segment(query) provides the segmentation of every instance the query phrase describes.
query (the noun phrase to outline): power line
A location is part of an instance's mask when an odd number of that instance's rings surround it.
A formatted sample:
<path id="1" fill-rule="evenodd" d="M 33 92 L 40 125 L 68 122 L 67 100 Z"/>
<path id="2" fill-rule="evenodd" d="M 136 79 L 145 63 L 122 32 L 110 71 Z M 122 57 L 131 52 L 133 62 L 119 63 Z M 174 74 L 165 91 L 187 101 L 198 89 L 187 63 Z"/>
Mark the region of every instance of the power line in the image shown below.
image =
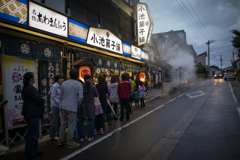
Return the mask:
<path id="1" fill-rule="evenodd" d="M 230 37 L 227 37 L 215 40 L 216 41 L 218 41 L 224 39 L 230 38 L 232 36 L 228 36 Z"/>
<path id="2" fill-rule="evenodd" d="M 213 40 L 212 36 L 210 35 L 201 21 L 199 17 L 195 11 L 189 0 L 188 1 L 188 2 L 192 9 L 198 19 L 202 26 L 202 27 L 212 40 Z"/>
<path id="3" fill-rule="evenodd" d="M 171 1 L 171 0 L 169 1 L 173 4 L 174 8 L 176 8 L 177 12 L 181 15 L 182 19 L 185 21 L 188 26 L 191 31 L 192 29 L 192 31 L 195 35 L 196 37 L 200 37 L 198 35 L 197 36 L 195 31 L 194 33 L 194 31 L 190 25 L 184 17 L 184 15 L 180 12 L 182 11 L 178 9 L 180 8 L 177 8 L 174 3 L 174 2 Z"/>
<path id="4" fill-rule="evenodd" d="M 238 9 L 230 0 L 228 1 L 232 3 L 231 4 L 235 7 L 240 11 L 239 7 Z"/>
<path id="5" fill-rule="evenodd" d="M 223 48 L 234 47 L 232 45 L 230 46 L 228 46 L 218 47 L 219 50 L 219 48 Z"/>
<path id="6" fill-rule="evenodd" d="M 200 33 L 201 32 L 202 35 L 207 39 L 208 39 L 199 29 L 188 15 L 184 10 L 180 4 L 179 5 L 178 1 L 176 1 L 181 9 L 182 9 L 185 14 L 192 23 L 197 29 Z M 181 2 L 182 2 L 182 1 L 181 0 Z"/>
<path id="7" fill-rule="evenodd" d="M 233 49 L 229 50 L 218 52 L 216 53 L 228 52 L 229 51 L 233 51 L 231 50 Z"/>

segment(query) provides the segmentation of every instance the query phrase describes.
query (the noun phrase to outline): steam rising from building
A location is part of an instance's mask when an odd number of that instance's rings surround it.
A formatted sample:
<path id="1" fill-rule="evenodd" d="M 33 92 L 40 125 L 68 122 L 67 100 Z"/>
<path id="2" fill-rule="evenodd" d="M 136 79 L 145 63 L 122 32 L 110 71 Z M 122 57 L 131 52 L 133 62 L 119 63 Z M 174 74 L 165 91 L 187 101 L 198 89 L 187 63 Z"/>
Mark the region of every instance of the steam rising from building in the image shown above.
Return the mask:
<path id="1" fill-rule="evenodd" d="M 196 66 L 195 66 L 197 58 L 197 55 L 192 45 L 188 45 L 186 42 L 186 33 L 183 29 L 179 31 L 173 31 L 162 33 L 155 34 L 153 35 L 159 54 L 158 61 L 164 65 L 165 66 L 167 66 L 165 70 L 165 72 L 163 76 L 165 82 L 170 82 L 170 88 L 174 87 L 178 87 L 181 84 L 196 79 Z"/>

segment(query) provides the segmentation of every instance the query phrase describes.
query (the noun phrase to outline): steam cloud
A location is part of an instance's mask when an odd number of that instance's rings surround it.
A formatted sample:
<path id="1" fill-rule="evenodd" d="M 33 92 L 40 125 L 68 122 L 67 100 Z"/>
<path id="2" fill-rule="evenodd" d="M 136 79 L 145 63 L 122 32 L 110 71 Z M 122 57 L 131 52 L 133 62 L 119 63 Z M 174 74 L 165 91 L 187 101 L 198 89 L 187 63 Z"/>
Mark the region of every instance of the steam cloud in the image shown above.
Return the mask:
<path id="1" fill-rule="evenodd" d="M 178 87 L 180 84 L 185 83 L 189 81 L 195 80 L 197 79 L 196 72 L 196 68 L 193 55 L 190 53 L 189 48 L 183 48 L 182 46 L 178 46 L 178 44 L 174 44 L 176 45 L 170 47 L 167 51 L 167 53 L 163 58 L 163 60 L 169 64 L 171 66 L 172 80 L 170 83 L 170 90 L 174 87 Z"/>

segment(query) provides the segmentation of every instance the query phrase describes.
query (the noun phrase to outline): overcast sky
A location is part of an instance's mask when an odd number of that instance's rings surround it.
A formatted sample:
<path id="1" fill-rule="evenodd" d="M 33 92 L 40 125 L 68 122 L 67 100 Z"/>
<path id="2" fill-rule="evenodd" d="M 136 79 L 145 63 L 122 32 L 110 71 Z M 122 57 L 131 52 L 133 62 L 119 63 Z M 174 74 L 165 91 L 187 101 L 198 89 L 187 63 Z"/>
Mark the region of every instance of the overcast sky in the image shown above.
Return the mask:
<path id="1" fill-rule="evenodd" d="M 145 3 L 148 5 L 153 19 L 154 25 L 153 33 L 157 33 L 180 30 L 185 30 L 187 37 L 187 43 L 192 44 L 198 55 L 206 51 L 207 51 L 207 45 L 204 43 L 210 40 L 214 40 L 214 43 L 210 44 L 211 53 L 210 60 L 210 65 L 215 65 L 221 67 L 220 58 L 221 54 L 223 59 L 222 65 L 222 69 L 226 67 L 231 66 L 231 62 L 233 50 L 234 49 L 231 42 L 233 35 L 229 30 L 236 29 L 240 30 L 240 0 L 140 0 L 141 3 Z"/>

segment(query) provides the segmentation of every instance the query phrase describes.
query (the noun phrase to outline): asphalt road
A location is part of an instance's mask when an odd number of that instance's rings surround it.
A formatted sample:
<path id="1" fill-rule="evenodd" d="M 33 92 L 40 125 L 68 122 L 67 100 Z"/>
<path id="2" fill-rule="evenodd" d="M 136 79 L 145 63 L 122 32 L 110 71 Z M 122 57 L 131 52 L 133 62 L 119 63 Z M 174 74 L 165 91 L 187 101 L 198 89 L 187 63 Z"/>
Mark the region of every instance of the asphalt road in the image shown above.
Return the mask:
<path id="1" fill-rule="evenodd" d="M 196 82 L 189 84 L 177 89 L 168 96 L 156 98 L 150 101 L 146 102 L 146 107 L 139 109 L 135 109 L 129 120 L 131 121 L 115 122 L 111 126 L 107 126 L 105 132 L 105 136 L 95 135 L 93 142 L 81 142 L 81 147 L 74 149 L 69 149 L 65 146 L 58 148 L 55 141 L 48 141 L 39 145 L 39 151 L 43 152 L 43 156 L 35 159 L 58 159 L 105 160 L 111 159 L 120 160 L 150 160 L 154 159 L 159 160 L 232 160 L 240 160 L 240 121 L 235 102 L 231 91 L 230 82 L 219 79 L 205 80 L 207 81 Z M 3 159 L 24 159 L 23 155 L 24 151 L 19 151 Z"/>
<path id="2" fill-rule="evenodd" d="M 107 138 L 85 150 L 84 149 L 77 151 L 68 157 L 65 158 L 78 159 L 92 159 L 90 160 L 101 159 L 107 160 L 114 159 L 122 159 L 126 160 L 139 159 L 158 159 L 181 160 L 205 160 L 209 159 L 214 160 L 229 160 L 240 159 L 240 121 L 239 117 L 229 84 L 230 83 L 221 79 L 214 80 L 209 80 L 202 83 L 187 93 L 193 93 L 188 95 L 179 92 L 180 96 L 169 98 L 167 102 L 160 102 L 161 98 L 150 101 L 147 103 L 146 108 L 159 108 L 144 117 L 124 128 L 115 132 Z M 140 110 L 133 114 L 135 114 L 142 111 Z"/>

